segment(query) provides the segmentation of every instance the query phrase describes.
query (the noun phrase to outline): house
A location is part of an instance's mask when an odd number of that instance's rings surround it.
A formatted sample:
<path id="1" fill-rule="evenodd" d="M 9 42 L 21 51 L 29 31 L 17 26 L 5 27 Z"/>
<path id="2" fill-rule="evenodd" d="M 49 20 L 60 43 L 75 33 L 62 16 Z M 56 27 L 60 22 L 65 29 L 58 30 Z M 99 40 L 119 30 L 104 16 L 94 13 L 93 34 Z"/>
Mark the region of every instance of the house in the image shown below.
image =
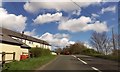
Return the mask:
<path id="1" fill-rule="evenodd" d="M 9 53 L 14 52 L 15 52 L 15 60 L 19 60 L 18 61 L 20 60 L 20 56 L 23 55 L 27 55 L 28 57 L 29 53 L 29 49 L 32 48 L 41 48 L 50 49 L 51 51 L 51 45 L 49 44 L 45 41 L 38 39 L 35 38 L 30 36 L 24 35 L 23 33 L 19 33 L 14 31 L 3 28 L 0 27 L 0 51 L 3 52 L 11 52 Z M 13 55 L 6 55 L 6 60 L 10 60 L 11 59 Z"/>
<path id="2" fill-rule="evenodd" d="M 38 47 L 41 48 L 50 49 L 51 51 L 51 45 L 45 41 L 32 37 L 24 34 L 24 32 L 20 33 L 10 30 L 4 28 L 0 28 L 1 29 L 3 34 L 7 34 L 8 35 L 14 39 L 21 41 L 32 48 Z"/>
<path id="3" fill-rule="evenodd" d="M 18 61 L 20 60 L 20 55 L 22 55 L 22 52 L 27 52 L 28 54 L 28 49 L 30 49 L 30 47 L 23 43 L 13 39 L 11 37 L 4 34 L 0 34 L 0 45 L 1 49 L 0 47 L 1 51 L 2 52 L 11 53 L 15 52 L 15 60 L 19 60 Z M 5 56 L 5 60 L 12 60 L 13 56 L 12 54 L 6 54 Z M 1 61 L 1 60 L 0 59 L 0 61 Z"/>

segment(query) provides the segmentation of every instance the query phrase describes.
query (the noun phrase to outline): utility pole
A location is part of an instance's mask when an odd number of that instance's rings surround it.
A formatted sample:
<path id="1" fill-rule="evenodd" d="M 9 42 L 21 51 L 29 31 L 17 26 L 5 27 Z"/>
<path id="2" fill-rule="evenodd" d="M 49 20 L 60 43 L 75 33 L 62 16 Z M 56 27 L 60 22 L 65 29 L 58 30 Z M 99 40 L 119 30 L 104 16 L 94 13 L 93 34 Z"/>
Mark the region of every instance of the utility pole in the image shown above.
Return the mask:
<path id="1" fill-rule="evenodd" d="M 115 41 L 113 28 L 112 29 L 112 37 L 113 47 L 115 51 L 116 49 Z"/>

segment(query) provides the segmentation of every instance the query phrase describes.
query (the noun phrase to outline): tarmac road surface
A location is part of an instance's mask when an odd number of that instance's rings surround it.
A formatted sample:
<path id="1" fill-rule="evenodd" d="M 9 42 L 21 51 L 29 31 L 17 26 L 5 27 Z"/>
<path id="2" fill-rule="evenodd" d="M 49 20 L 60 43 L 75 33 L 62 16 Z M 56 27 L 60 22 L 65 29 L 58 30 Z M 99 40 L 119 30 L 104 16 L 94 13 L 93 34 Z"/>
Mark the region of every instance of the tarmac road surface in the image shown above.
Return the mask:
<path id="1" fill-rule="evenodd" d="M 73 71 L 74 72 L 76 71 L 81 72 L 120 72 L 119 68 L 120 68 L 118 64 L 118 62 L 116 62 L 108 60 L 97 58 L 89 56 L 83 55 L 62 55 L 58 56 L 55 60 L 48 64 L 43 67 L 39 68 L 38 70 L 42 71 L 40 70 L 54 71 L 56 70 L 65 72 L 65 71 L 69 72 Z"/>

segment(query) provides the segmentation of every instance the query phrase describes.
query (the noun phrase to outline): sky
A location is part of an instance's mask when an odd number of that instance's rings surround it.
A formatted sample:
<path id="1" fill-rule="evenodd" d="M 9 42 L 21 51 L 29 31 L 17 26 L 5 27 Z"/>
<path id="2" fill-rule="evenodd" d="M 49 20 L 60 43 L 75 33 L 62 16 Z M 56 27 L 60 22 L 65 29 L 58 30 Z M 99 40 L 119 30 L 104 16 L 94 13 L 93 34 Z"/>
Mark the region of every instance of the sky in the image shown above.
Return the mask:
<path id="1" fill-rule="evenodd" d="M 44 40 L 51 44 L 51 45 L 61 47 L 65 47 L 66 45 L 73 44 L 78 41 L 80 41 L 86 43 L 86 45 L 90 45 L 89 43 L 91 35 L 93 31 L 100 33 L 105 32 L 107 32 L 108 36 L 111 37 L 111 29 L 114 28 L 114 32 L 117 33 L 118 31 L 118 2 L 103 2 L 99 1 L 91 2 L 75 2 L 70 0 L 65 2 L 52 2 L 45 0 L 47 2 L 36 2 L 33 0 L 32 1 L 20 2 L 2 2 L 2 6 L 0 9 L 0 26 L 14 31 L 20 32 L 24 31 L 26 35 L 32 36 L 36 38 Z"/>

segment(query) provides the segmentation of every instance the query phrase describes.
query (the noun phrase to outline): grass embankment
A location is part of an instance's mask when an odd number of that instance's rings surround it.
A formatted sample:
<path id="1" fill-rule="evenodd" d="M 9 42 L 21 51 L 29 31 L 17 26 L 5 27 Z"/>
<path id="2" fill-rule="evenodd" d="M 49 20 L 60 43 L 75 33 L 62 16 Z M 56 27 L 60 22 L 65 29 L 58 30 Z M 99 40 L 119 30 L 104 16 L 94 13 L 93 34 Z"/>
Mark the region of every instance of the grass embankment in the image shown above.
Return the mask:
<path id="1" fill-rule="evenodd" d="M 36 58 L 31 58 L 26 60 L 11 62 L 12 63 L 5 64 L 4 69 L 7 69 L 2 71 L 3 72 L 16 72 L 16 70 L 19 71 L 23 72 L 23 71 L 27 72 L 28 71 L 29 72 L 36 69 L 37 68 L 47 63 L 55 58 L 57 56 L 49 55 L 47 56 L 43 56 Z"/>
<path id="2" fill-rule="evenodd" d="M 105 59 L 110 60 L 111 60 L 115 61 L 120 62 L 120 58 L 119 55 L 120 57 L 120 52 L 117 51 L 113 54 L 106 55 L 98 52 L 92 49 L 87 49 L 83 50 L 83 53 L 82 54 L 91 56 Z"/>
<path id="3" fill-rule="evenodd" d="M 106 55 L 96 54 L 92 54 L 94 55 L 89 55 L 91 56 L 101 58 L 114 61 L 120 62 L 120 57 L 119 56 L 111 55 Z"/>

